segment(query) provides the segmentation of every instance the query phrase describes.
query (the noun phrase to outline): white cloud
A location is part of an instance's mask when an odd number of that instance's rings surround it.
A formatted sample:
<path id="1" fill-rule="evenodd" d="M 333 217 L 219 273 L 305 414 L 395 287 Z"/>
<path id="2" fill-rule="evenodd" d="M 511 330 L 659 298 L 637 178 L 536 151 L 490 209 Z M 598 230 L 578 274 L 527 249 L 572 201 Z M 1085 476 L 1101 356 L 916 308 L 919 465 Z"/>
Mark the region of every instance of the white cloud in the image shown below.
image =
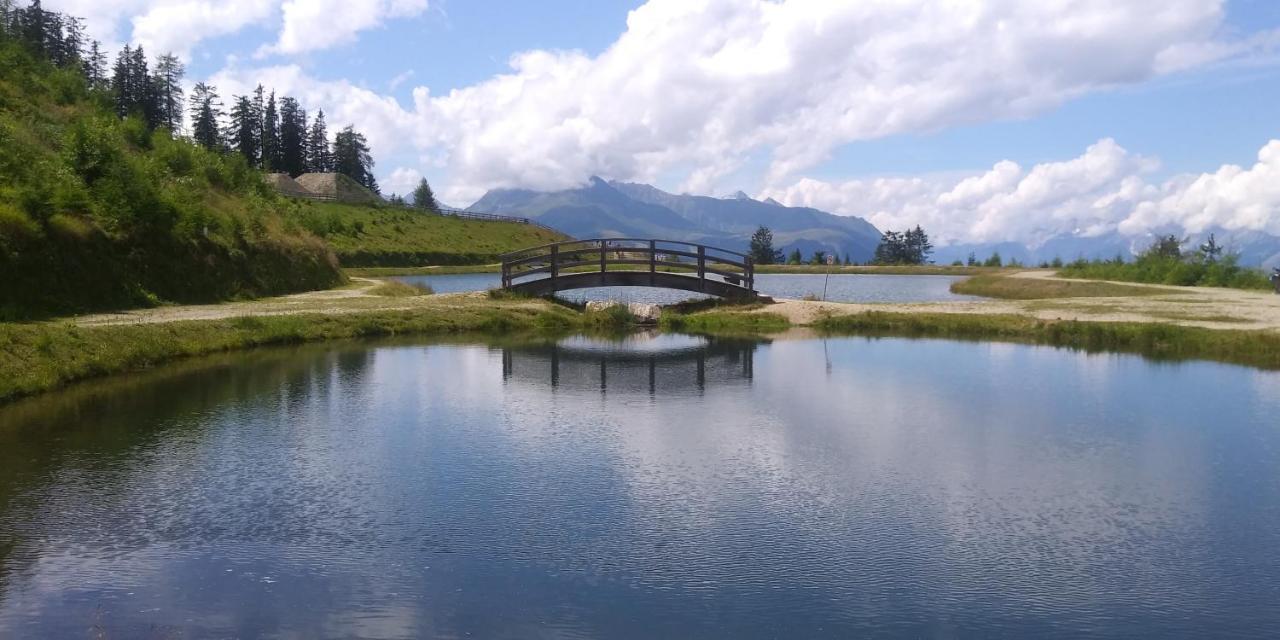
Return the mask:
<path id="1" fill-rule="evenodd" d="M 767 157 L 766 184 L 785 184 L 824 159 L 839 145 L 900 133 L 936 130 L 965 123 L 1031 116 L 1088 92 L 1145 81 L 1159 75 L 1251 51 L 1258 43 L 1220 41 L 1223 0 L 1078 0 L 1071 2 L 1020 2 L 909 3 L 893 0 L 838 2 L 811 0 L 652 0 L 629 14 L 626 31 L 604 52 L 594 57 L 575 51 L 527 51 L 511 56 L 509 72 L 438 96 L 419 86 L 409 107 L 381 101 L 383 122 L 405 123 L 396 136 L 383 136 L 423 151 L 446 152 L 452 181 L 444 193 L 462 202 L 495 187 L 565 188 L 593 174 L 652 182 L 678 173 L 688 191 L 715 192 L 720 179 L 743 168 L 750 156 Z M 371 102 L 363 88 L 344 96 L 334 83 L 298 78 L 333 95 L 333 109 L 345 101 Z M 292 51 L 304 46 L 287 24 L 276 48 Z M 391 12 L 391 4 L 362 0 L 344 6 L 378 5 Z M 292 20 L 301 28 L 313 19 L 298 15 Z M 365 29 L 368 21 L 352 20 L 348 26 Z M 393 10 L 412 12 L 417 3 Z"/>
<path id="2" fill-rule="evenodd" d="M 251 25 L 273 24 L 278 20 L 281 26 L 275 45 L 261 47 L 260 53 L 294 54 L 323 49 L 353 41 L 359 32 L 385 24 L 388 19 L 413 17 L 421 14 L 428 6 L 428 0 L 45 0 L 45 8 L 85 18 L 89 33 L 114 49 L 125 42 L 140 43 L 148 50 L 158 53 L 171 51 L 188 58 L 195 47 L 208 38 L 236 33 Z M 121 29 L 127 24 L 133 25 L 131 31 Z"/>
<path id="3" fill-rule="evenodd" d="M 406 197 L 416 188 L 423 176 L 417 169 L 403 167 L 397 167 L 387 177 L 380 180 L 379 185 L 383 194 L 398 194 Z"/>
<path id="4" fill-rule="evenodd" d="M 132 40 L 154 53 L 174 52 L 187 59 L 192 48 L 205 39 L 234 33 L 251 24 L 259 23 L 273 16 L 277 8 L 278 0 L 186 0 L 178 2 L 155 2 L 145 12 L 132 18 L 133 28 Z"/>
<path id="5" fill-rule="evenodd" d="M 1009 160 L 997 163 L 988 171 L 967 177 L 881 178 L 833 183 L 803 178 L 784 188 L 766 189 L 760 197 L 772 197 L 786 204 L 811 206 L 839 213 L 865 217 L 880 229 L 903 229 L 920 223 L 944 244 L 1014 241 L 1035 245 L 1061 233 L 1092 236 L 1115 232 L 1133 237 L 1172 228 L 1195 234 L 1217 226 L 1229 230 L 1256 230 L 1280 235 L 1280 140 L 1271 141 L 1258 153 L 1258 162 L 1250 168 L 1227 165 L 1213 173 L 1179 176 L 1156 185 L 1146 179 L 1159 165 L 1154 161 L 1130 153 L 1109 138 L 1090 146 L 1081 156 L 1067 161 L 1039 164 L 1027 170 Z"/>
<path id="6" fill-rule="evenodd" d="M 285 0 L 282 8 L 283 24 L 277 43 L 259 50 L 262 55 L 270 53 L 296 54 L 353 42 L 358 32 L 379 26 L 388 18 L 412 17 L 420 14 L 427 9 L 428 0 Z"/>

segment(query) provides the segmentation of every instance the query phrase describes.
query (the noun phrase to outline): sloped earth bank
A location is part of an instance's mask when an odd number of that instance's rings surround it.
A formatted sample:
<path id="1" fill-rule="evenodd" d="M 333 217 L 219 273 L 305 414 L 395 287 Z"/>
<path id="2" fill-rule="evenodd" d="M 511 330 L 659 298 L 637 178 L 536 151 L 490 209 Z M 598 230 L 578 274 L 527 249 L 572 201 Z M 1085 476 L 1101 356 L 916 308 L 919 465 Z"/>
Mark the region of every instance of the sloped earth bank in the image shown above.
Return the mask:
<path id="1" fill-rule="evenodd" d="M 783 315 L 793 326 L 808 326 L 825 317 L 863 313 L 870 311 L 901 313 L 940 313 L 1025 316 L 1043 320 L 1069 320 L 1095 322 L 1145 322 L 1220 329 L 1280 331 L 1280 294 L 1230 289 L 1144 285 L 1167 290 L 1167 294 L 1125 297 L 1106 297 L 918 303 L 834 303 L 783 299 L 753 311 Z M 249 316 L 267 316 L 306 313 L 352 313 L 483 304 L 487 294 L 478 292 L 395 298 L 377 296 L 370 293 L 381 281 L 369 278 L 353 278 L 349 287 L 244 302 L 154 308 L 78 317 L 71 321 L 82 326 L 89 326 L 219 319 Z M 1017 278 L 1055 278 L 1052 271 L 1026 271 L 1011 276 Z M 536 299 L 525 303 L 532 307 L 547 304 Z"/>
<path id="2" fill-rule="evenodd" d="M 1094 322 L 1145 322 L 1219 329 L 1280 331 L 1280 296 L 1272 293 L 1220 288 L 1143 285 L 1166 290 L 1166 294 L 1142 296 L 1065 298 L 1030 300 L 986 300 L 976 301 L 898 304 L 871 304 L 782 300 L 754 312 L 779 314 L 796 326 L 810 325 L 826 317 L 857 314 L 872 311 L 898 313 L 940 313 L 994 315 L 1016 315 L 1045 320 L 1068 320 Z M 1010 276 L 1017 278 L 1057 278 L 1052 271 L 1027 271 Z"/>

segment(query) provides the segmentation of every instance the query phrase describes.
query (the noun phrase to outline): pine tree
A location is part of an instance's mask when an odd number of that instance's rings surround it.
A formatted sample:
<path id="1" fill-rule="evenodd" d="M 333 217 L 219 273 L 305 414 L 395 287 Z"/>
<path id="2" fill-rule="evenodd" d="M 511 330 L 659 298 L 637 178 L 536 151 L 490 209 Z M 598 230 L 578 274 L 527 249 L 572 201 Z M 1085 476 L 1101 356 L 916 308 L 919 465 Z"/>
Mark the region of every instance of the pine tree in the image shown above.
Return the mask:
<path id="1" fill-rule="evenodd" d="M 773 264 L 782 260 L 782 253 L 773 248 L 773 234 L 768 227 L 760 225 L 751 237 L 749 253 L 754 263 L 764 265 Z"/>
<path id="2" fill-rule="evenodd" d="M 413 206 L 418 209 L 426 211 L 439 212 L 440 207 L 426 178 L 423 177 L 412 193 Z"/>
<path id="3" fill-rule="evenodd" d="M 261 122 L 262 128 L 260 136 L 261 152 L 261 167 L 267 171 L 279 171 L 282 167 L 280 136 L 279 130 L 280 126 L 274 91 L 272 91 L 264 109 Z"/>
<path id="4" fill-rule="evenodd" d="M 307 148 L 308 154 L 306 171 L 320 173 L 332 171 L 332 163 L 330 147 L 323 110 L 319 110 L 308 134 Z"/>
<path id="5" fill-rule="evenodd" d="M 128 116 L 131 108 L 130 99 L 132 92 L 131 84 L 132 76 L 130 68 L 133 59 L 131 47 L 127 43 L 118 54 L 113 69 L 111 85 L 117 116 L 123 118 Z"/>
<path id="6" fill-rule="evenodd" d="M 106 74 L 106 56 L 102 49 L 99 41 L 93 40 L 89 48 L 84 64 L 86 79 L 91 89 L 105 89 L 108 85 Z"/>
<path id="7" fill-rule="evenodd" d="M 377 194 L 380 190 L 372 173 L 373 161 L 364 135 L 354 130 L 353 125 L 349 125 L 335 136 L 333 148 L 333 156 L 334 170 L 350 177 Z"/>
<path id="8" fill-rule="evenodd" d="M 234 150 L 242 155 L 251 166 L 258 165 L 260 158 L 260 137 L 261 125 L 258 120 L 258 112 L 250 96 L 240 96 L 235 98 L 233 107 L 230 112 L 230 124 L 225 137 L 228 143 Z"/>
<path id="9" fill-rule="evenodd" d="M 305 112 L 294 98 L 286 96 L 282 98 L 280 105 L 280 158 L 281 162 L 279 169 L 295 177 L 305 172 L 306 164 L 306 151 L 307 127 Z"/>
<path id="10" fill-rule="evenodd" d="M 190 103 L 190 108 L 192 120 L 192 137 L 199 144 L 209 149 L 220 149 L 222 145 L 219 134 L 218 124 L 221 114 L 221 109 L 215 88 L 200 81 L 193 88 Z"/>
<path id="11" fill-rule="evenodd" d="M 153 82 L 157 93 L 156 100 L 158 111 L 159 124 L 166 127 L 172 132 L 176 133 L 181 126 L 183 118 L 183 94 L 182 81 L 185 71 L 183 63 L 171 52 L 160 57 L 157 61 L 155 76 Z"/>
<path id="12" fill-rule="evenodd" d="M 46 24 L 45 24 L 47 13 L 42 8 L 40 0 L 33 0 L 30 6 L 22 12 L 21 29 L 23 36 L 27 43 L 38 56 L 44 56 L 47 52 L 45 48 Z"/>
<path id="13" fill-rule="evenodd" d="M 149 129 L 154 129 L 161 124 L 161 110 L 159 102 L 159 92 L 155 82 L 149 72 L 147 60 L 142 46 L 140 45 L 133 50 L 130 66 L 130 84 L 132 91 L 129 99 L 131 112 L 141 116 Z"/>

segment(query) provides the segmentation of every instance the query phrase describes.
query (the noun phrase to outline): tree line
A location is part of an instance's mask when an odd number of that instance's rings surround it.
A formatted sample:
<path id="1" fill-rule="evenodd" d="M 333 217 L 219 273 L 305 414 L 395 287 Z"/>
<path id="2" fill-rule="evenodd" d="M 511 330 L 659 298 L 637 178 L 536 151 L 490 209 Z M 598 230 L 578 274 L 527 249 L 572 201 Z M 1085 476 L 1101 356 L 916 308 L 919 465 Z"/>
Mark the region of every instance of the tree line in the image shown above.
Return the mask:
<path id="1" fill-rule="evenodd" d="M 884 233 L 877 247 L 871 264 L 882 265 L 916 265 L 928 263 L 933 250 L 933 246 L 926 232 L 919 225 L 904 232 L 889 231 Z M 784 257 L 784 252 L 774 248 L 772 230 L 762 224 L 752 235 L 749 245 L 749 253 L 754 264 L 783 264 L 798 265 L 806 263 L 800 249 L 796 248 Z M 826 264 L 829 253 L 824 250 L 815 250 L 807 263 L 813 265 Z M 847 253 L 843 257 L 842 265 L 851 265 L 852 261 Z M 836 254 L 834 263 L 841 263 L 840 257 Z"/>
<path id="2" fill-rule="evenodd" d="M 190 139 L 208 149 L 241 154 L 250 165 L 269 172 L 289 173 L 292 177 L 311 172 L 333 172 L 345 174 L 376 193 L 380 191 L 372 172 L 374 164 L 366 137 L 349 124 L 330 139 L 322 110 L 318 110 L 314 119 L 309 119 L 306 111 L 295 98 L 267 93 L 260 84 L 251 95 L 232 97 L 232 108 L 225 114 L 215 86 L 198 82 L 184 105 L 184 64 L 171 52 L 157 58 L 152 69 L 142 46 L 124 45 L 108 72 L 107 58 L 99 41 L 87 39 L 82 19 L 43 9 L 40 0 L 33 0 L 27 8 L 17 8 L 13 0 L 0 0 L 0 38 L 21 39 L 29 49 L 57 66 L 79 70 L 90 89 L 108 95 L 119 118 L 138 117 L 150 131 L 163 128 L 176 135 L 181 132 L 185 114 L 190 116 Z"/>

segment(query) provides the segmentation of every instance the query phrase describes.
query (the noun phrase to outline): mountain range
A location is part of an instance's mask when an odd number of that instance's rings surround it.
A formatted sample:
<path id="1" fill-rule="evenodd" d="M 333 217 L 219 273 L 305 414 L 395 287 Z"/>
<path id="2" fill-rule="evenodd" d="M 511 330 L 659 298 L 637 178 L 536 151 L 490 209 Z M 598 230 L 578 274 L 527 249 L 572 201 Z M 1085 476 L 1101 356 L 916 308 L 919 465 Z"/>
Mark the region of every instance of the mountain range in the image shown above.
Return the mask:
<path id="1" fill-rule="evenodd" d="M 971 254 L 981 261 L 998 252 L 1005 262 L 1015 259 L 1026 265 L 1033 265 L 1059 258 L 1068 262 L 1082 257 L 1088 259 L 1110 259 L 1118 255 L 1130 259 L 1145 251 L 1155 240 L 1154 236 L 1125 236 L 1113 233 L 1094 237 L 1061 235 L 1035 246 L 1012 242 L 949 245 L 935 249 L 932 260 L 939 264 L 948 264 L 957 260 L 966 261 Z M 1183 251 L 1193 251 L 1207 240 L 1211 232 L 1227 253 L 1239 256 L 1240 264 L 1252 267 L 1280 267 L 1280 238 L 1260 231 L 1232 231 L 1217 228 L 1194 234 L 1180 233 L 1180 229 L 1170 229 L 1165 232 L 1184 239 Z"/>
<path id="2" fill-rule="evenodd" d="M 552 192 L 511 189 L 491 190 L 471 206 L 468 210 L 527 217 L 578 238 L 614 237 L 655 238 L 686 241 L 743 251 L 748 248 L 751 235 L 762 225 L 770 228 L 774 237 L 774 247 L 787 253 L 797 249 L 806 257 L 818 250 L 833 252 L 859 262 L 868 261 L 872 256 L 882 233 L 863 218 L 837 215 L 806 207 L 789 207 L 772 200 L 757 201 L 740 192 L 725 198 L 670 194 L 649 185 L 607 181 L 594 176 L 584 187 Z"/>
<path id="3" fill-rule="evenodd" d="M 831 252 L 859 263 L 871 260 L 882 232 L 863 218 L 838 215 L 807 207 L 789 207 L 770 199 L 756 201 L 740 191 L 724 198 L 672 194 L 646 184 L 607 181 L 593 176 L 584 187 L 548 192 L 519 189 L 491 190 L 467 210 L 527 217 L 578 238 L 615 237 L 654 238 L 688 241 L 745 251 L 755 230 L 762 225 L 773 231 L 775 248 L 787 253 L 797 249 L 807 258 L 817 250 Z M 941 264 L 967 260 L 971 254 L 982 261 L 997 251 L 1005 261 L 1016 260 L 1029 266 L 1058 259 L 1108 259 L 1120 255 L 1129 259 L 1146 249 L 1155 238 L 1108 234 L 1091 237 L 1061 235 L 1035 245 L 1012 242 L 949 245 L 936 248 L 932 261 Z M 1263 232 L 1211 229 L 1199 234 L 1181 234 L 1175 229 L 1167 231 L 1186 238 L 1188 250 L 1200 245 L 1213 232 L 1218 243 L 1239 256 L 1242 265 L 1268 267 L 1280 266 L 1280 238 Z"/>

